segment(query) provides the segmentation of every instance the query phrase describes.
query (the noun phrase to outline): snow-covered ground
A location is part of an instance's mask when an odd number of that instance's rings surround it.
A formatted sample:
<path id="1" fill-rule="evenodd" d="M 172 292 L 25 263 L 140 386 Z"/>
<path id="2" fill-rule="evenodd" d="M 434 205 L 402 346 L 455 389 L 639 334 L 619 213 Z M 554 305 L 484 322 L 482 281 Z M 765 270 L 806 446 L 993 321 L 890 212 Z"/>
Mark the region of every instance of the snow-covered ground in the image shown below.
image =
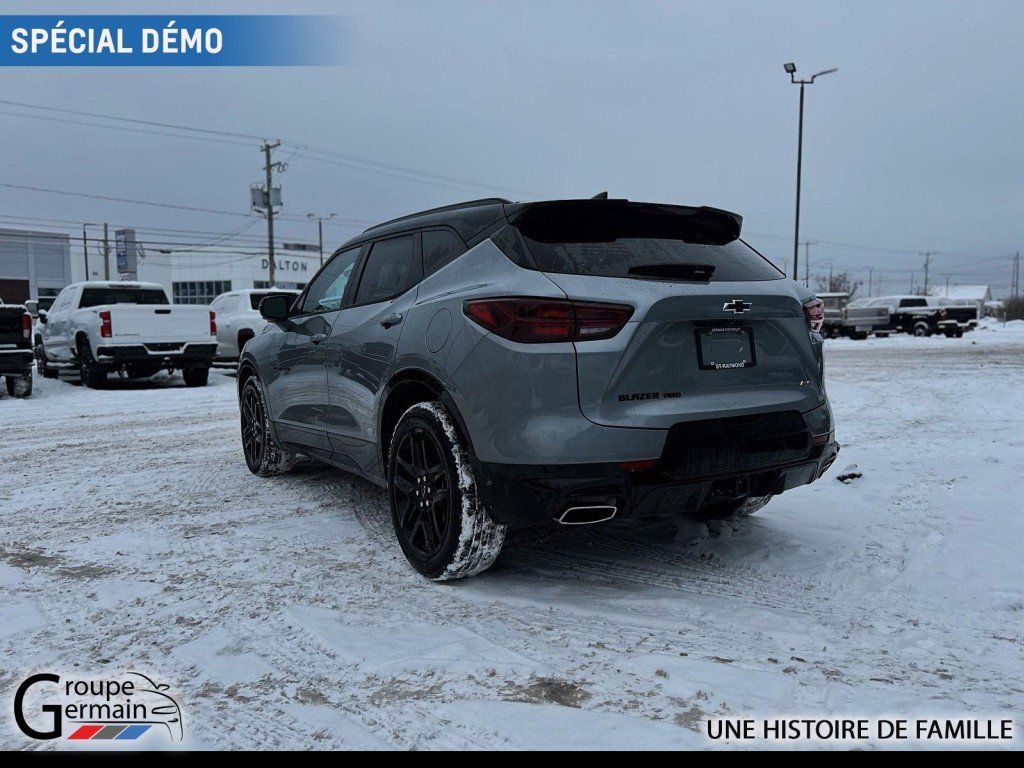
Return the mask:
<path id="1" fill-rule="evenodd" d="M 384 492 L 330 468 L 308 468 L 284 478 L 258 479 L 247 473 L 239 447 L 234 379 L 218 373 L 206 389 L 185 389 L 177 378 L 94 391 L 41 379 L 31 400 L 0 399 L 0 696 L 8 713 L 14 686 L 33 670 L 140 669 L 171 683 L 181 695 L 187 746 L 293 748 L 654 747 L 707 746 L 704 721 L 713 716 L 1010 716 L 1019 718 L 1024 700 L 1024 322 L 981 329 L 964 337 L 827 342 L 827 374 L 843 452 L 824 480 L 776 499 L 757 515 L 736 525 L 608 527 L 512 536 L 494 569 L 480 577 L 447 586 L 425 582 L 406 565 L 389 531 Z M 0 746 L 68 748 L 69 741 L 29 742 L 7 717 L 0 731 Z M 835 479 L 852 465 L 864 476 L 845 485 Z M 156 735 L 125 745 L 159 746 Z"/>

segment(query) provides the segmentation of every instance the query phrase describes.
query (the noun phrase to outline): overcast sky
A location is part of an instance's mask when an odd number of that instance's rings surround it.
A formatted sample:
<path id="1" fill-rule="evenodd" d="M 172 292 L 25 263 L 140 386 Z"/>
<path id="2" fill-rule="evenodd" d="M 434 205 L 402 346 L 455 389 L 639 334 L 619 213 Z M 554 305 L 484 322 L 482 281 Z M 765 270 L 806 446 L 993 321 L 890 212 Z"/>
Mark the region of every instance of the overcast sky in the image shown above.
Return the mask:
<path id="1" fill-rule="evenodd" d="M 368 224 L 430 206 L 496 193 L 514 199 L 588 196 L 605 189 L 617 197 L 723 207 L 743 214 L 745 236 L 781 265 L 791 259 L 798 94 L 781 64 L 795 60 L 801 73 L 840 68 L 808 89 L 805 129 L 803 237 L 824 241 L 812 247 L 812 272 L 873 266 L 888 277 L 890 291 L 904 291 L 925 250 L 936 251 L 931 279 L 1009 285 L 1012 253 L 1024 246 L 1024 2 L 619 2 L 440 2 L 187 2 L 61 3 L 5 1 L 5 13 L 199 12 L 347 13 L 356 32 L 349 66 L 311 69 L 28 68 L 3 71 L 0 99 L 285 139 L 277 159 L 288 159 L 300 143 L 415 172 L 370 171 L 365 162 L 326 163 L 315 153 L 295 153 L 283 178 L 284 212 L 296 217 L 314 211 Z M 258 142 L 216 143 L 26 118 L 31 109 L 0 105 L 4 182 L 247 214 L 249 184 L 261 176 Z M 10 216 L 226 233 L 247 225 L 245 218 L 0 188 L 0 224 L 21 224 Z M 282 222 L 284 240 L 315 239 L 314 226 L 296 219 Z M 364 226 L 326 226 L 329 247 L 337 245 Z M 451 186 L 433 176 L 454 177 L 480 186 Z M 243 234 L 256 237 L 264 231 L 261 220 Z"/>

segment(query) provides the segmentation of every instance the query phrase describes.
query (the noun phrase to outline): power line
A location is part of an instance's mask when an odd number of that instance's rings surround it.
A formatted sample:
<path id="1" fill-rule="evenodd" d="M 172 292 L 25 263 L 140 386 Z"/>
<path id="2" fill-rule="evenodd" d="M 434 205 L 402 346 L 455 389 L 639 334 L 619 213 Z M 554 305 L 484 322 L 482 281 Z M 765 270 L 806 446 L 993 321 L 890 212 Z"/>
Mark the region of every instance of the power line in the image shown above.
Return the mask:
<path id="1" fill-rule="evenodd" d="M 295 148 L 297 152 L 320 155 L 319 161 L 329 164 L 419 183 L 451 187 L 505 191 L 532 196 L 530 192 L 443 175 L 322 148 L 300 142 L 282 141 L 282 143 Z M 9 106 L 99 119 L 108 123 L 121 122 L 149 127 L 188 132 L 196 135 L 162 134 L 158 131 L 148 131 L 152 133 L 201 140 L 212 140 L 214 136 L 219 142 L 249 146 L 241 141 L 224 141 L 229 138 L 263 142 L 264 137 L 244 133 L 212 129 L 77 110 L 0 99 L 0 104 Z M 55 120 L 59 122 L 76 122 L 64 119 L 7 112 L 2 113 L 14 116 Z M 80 124 L 100 128 L 119 128 L 114 125 L 76 121 Z"/>

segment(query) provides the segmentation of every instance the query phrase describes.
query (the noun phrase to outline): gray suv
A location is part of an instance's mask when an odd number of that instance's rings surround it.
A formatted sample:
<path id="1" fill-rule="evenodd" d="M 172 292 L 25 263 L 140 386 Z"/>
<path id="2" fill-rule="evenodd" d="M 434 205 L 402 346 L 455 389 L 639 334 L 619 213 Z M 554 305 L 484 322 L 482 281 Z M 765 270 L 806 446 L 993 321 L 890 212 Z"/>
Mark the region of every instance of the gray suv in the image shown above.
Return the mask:
<path id="1" fill-rule="evenodd" d="M 269 326 L 245 346 L 238 368 L 242 442 L 248 469 L 261 476 L 285 472 L 299 454 L 334 465 L 388 488 L 395 535 L 410 564 L 430 579 L 447 580 L 478 574 L 495 562 L 509 526 L 532 524 L 590 525 L 612 520 L 672 513 L 702 519 L 752 513 L 776 494 L 818 480 L 839 453 L 824 383 L 821 330 L 823 304 L 740 239 L 741 217 L 723 210 L 603 199 L 522 203 L 485 199 L 418 213 L 370 228 L 335 252 L 297 299 L 269 296 L 259 307 Z"/>

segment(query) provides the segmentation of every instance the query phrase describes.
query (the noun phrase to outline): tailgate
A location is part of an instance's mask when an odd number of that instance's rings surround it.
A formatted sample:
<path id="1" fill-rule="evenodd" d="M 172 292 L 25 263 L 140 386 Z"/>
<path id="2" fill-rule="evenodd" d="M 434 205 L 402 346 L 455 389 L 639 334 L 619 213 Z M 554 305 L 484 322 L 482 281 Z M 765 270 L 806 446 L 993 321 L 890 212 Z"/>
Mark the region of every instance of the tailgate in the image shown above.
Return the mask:
<path id="1" fill-rule="evenodd" d="M 610 340 L 576 342 L 580 410 L 592 421 L 609 426 L 667 428 L 681 421 L 785 410 L 807 411 L 819 406 L 824 398 L 820 368 L 796 289 L 784 280 L 701 284 L 546 273 L 571 299 L 628 302 L 637 310 L 625 328 Z"/>
<path id="2" fill-rule="evenodd" d="M 205 306 L 173 305 L 125 305 L 121 304 L 96 308 L 111 313 L 112 340 L 116 343 L 208 343 L 216 340 L 210 334 L 209 308 Z"/>
<path id="3" fill-rule="evenodd" d="M 26 310 L 20 306 L 5 306 L 0 308 L 0 345 L 23 345 L 25 341 L 23 332 L 22 319 Z"/>

